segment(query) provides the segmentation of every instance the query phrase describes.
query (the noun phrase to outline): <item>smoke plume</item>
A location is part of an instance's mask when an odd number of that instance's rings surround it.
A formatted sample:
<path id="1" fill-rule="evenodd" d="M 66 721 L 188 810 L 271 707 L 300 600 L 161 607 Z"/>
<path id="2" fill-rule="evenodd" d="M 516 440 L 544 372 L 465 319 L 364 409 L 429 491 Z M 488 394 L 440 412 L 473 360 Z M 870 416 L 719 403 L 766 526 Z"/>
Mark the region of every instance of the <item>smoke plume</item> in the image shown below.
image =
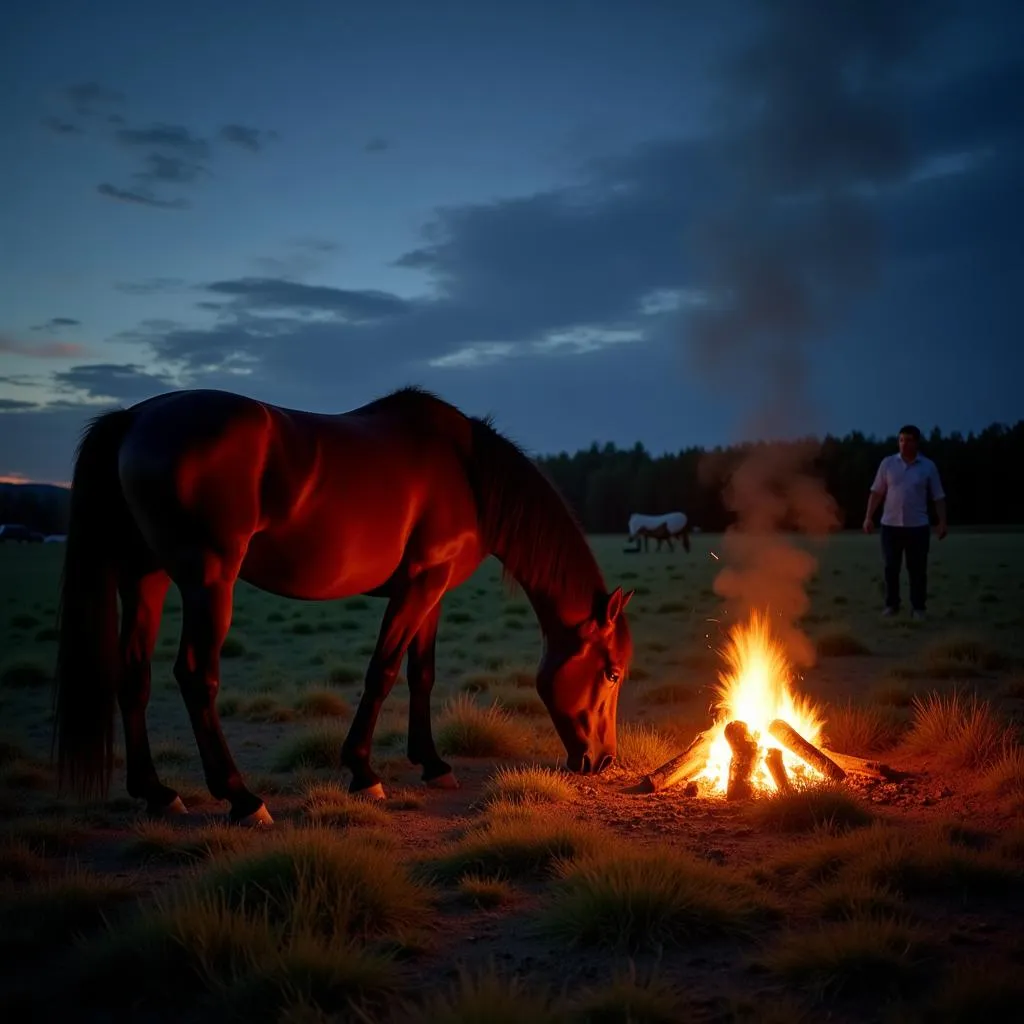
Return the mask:
<path id="1" fill-rule="evenodd" d="M 746 410 L 737 425 L 741 436 L 759 438 L 724 480 L 726 502 L 736 518 L 725 539 L 724 566 L 714 585 L 733 614 L 744 615 L 754 608 L 769 608 L 796 664 L 812 664 L 814 650 L 797 623 L 808 607 L 806 585 L 817 559 L 782 530 L 820 536 L 839 525 L 838 510 L 812 468 L 817 442 L 784 440 L 811 437 L 818 423 L 810 377 L 812 352 L 855 300 L 870 290 L 879 272 L 878 226 L 871 205 L 876 190 L 906 175 L 911 161 L 900 99 L 906 63 L 918 43 L 927 8 L 923 2 L 880 0 L 761 0 L 754 4 L 757 26 L 722 73 L 714 103 L 717 190 L 693 229 L 693 258 L 707 302 L 688 322 L 688 341 L 697 367 L 719 394 L 736 397 Z"/>

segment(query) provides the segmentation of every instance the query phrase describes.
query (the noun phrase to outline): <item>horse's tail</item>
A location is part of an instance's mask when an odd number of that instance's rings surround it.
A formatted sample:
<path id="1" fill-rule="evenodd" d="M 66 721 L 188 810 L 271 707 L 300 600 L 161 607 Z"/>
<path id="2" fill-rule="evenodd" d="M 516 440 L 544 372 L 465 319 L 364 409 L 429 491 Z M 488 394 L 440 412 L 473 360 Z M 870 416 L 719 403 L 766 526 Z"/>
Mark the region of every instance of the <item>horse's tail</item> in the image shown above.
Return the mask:
<path id="1" fill-rule="evenodd" d="M 123 496 L 118 473 L 118 452 L 133 417 L 131 410 L 116 410 L 91 420 L 76 451 L 72 482 L 69 523 L 59 597 L 54 736 L 60 788 L 69 785 L 79 796 L 105 795 L 108 790 L 113 763 L 114 714 L 120 670 L 118 624 L 116 539 L 130 529 L 130 513 Z"/>

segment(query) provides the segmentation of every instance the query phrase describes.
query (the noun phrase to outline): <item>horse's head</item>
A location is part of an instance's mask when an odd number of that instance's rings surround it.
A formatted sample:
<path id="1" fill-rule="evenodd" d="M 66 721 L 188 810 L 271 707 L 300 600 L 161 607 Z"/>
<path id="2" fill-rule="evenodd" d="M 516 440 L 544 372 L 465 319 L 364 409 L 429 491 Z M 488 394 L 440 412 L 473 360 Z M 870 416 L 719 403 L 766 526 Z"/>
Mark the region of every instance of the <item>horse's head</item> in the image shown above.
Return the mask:
<path id="1" fill-rule="evenodd" d="M 633 652 L 632 639 L 624 610 L 633 593 L 616 588 L 612 593 L 599 595 L 591 615 L 574 629 L 548 638 L 537 676 L 537 687 L 567 752 L 567 768 L 583 774 L 602 772 L 616 756 L 616 730 L 617 708 L 622 681 L 626 678 Z"/>

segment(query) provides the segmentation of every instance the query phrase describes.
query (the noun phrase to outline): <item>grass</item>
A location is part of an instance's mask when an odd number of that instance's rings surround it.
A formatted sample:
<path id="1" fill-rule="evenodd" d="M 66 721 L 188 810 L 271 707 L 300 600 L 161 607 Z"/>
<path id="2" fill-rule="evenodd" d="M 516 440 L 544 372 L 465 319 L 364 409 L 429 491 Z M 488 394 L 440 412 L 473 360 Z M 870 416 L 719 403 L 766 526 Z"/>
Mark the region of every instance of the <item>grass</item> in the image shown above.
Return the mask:
<path id="1" fill-rule="evenodd" d="M 831 750 L 856 756 L 866 756 L 892 749 L 898 742 L 906 727 L 904 722 L 894 714 L 870 705 L 864 706 L 849 701 L 844 704 L 830 707 L 824 730 L 825 746 Z"/>
<path id="2" fill-rule="evenodd" d="M 522 753 L 525 747 L 522 729 L 506 712 L 495 706 L 481 707 L 467 694 L 459 694 L 449 702 L 438 719 L 435 732 L 435 741 L 439 754 L 472 757 L 514 757 Z"/>
<path id="3" fill-rule="evenodd" d="M 594 852 L 562 867 L 539 926 L 546 935 L 566 944 L 630 950 L 655 949 L 667 944 L 682 944 L 709 937 L 748 933 L 754 924 L 768 917 L 772 906 L 756 888 L 734 872 L 707 863 L 679 850 L 649 850 L 618 847 Z"/>
<path id="4" fill-rule="evenodd" d="M 866 917 L 826 923 L 815 929 L 789 933 L 779 938 L 766 952 L 759 956 L 757 962 L 771 973 L 803 988 L 809 988 L 820 997 L 834 997 L 872 993 L 890 997 L 904 994 L 923 985 L 928 978 L 935 958 L 934 941 L 925 933 L 898 919 L 882 917 Z"/>
<path id="5" fill-rule="evenodd" d="M 752 802 L 747 812 L 756 828 L 786 832 L 806 832 L 821 828 L 836 832 L 866 826 L 874 819 L 873 813 L 848 787 L 825 782 L 804 787 L 796 786 L 790 793 L 775 793 Z"/>
<path id="6" fill-rule="evenodd" d="M 1005 722 L 995 714 L 990 704 L 974 695 L 955 690 L 950 694 L 932 693 L 916 699 L 913 704 L 913 719 L 910 731 L 903 741 L 903 748 L 909 753 L 927 755 L 953 769 L 983 769 L 991 767 L 1000 757 L 1011 738 Z"/>
<path id="7" fill-rule="evenodd" d="M 576 791 L 564 776 L 547 769 L 538 767 L 510 767 L 499 767 L 485 785 L 482 801 L 486 804 L 504 803 L 509 804 L 558 804 L 572 801 Z"/>
<path id="8" fill-rule="evenodd" d="M 1012 974 L 1022 951 L 1014 932 L 1024 901 L 1024 796 L 1019 738 L 1024 638 L 1018 611 L 1024 534 L 963 535 L 932 549 L 928 621 L 880 619 L 876 542 L 844 534 L 808 549 L 819 560 L 803 625 L 817 645 L 818 662 L 801 669 L 798 686 L 825 709 L 825 746 L 927 772 L 904 786 L 804 794 L 741 805 L 684 796 L 680 787 L 644 797 L 629 792 L 629 780 L 677 754 L 706 724 L 729 614 L 715 588 L 728 557 L 722 538 L 696 535 L 691 559 L 619 555 L 621 538 L 590 538 L 606 580 L 637 589 L 628 611 L 637 653 L 619 701 L 619 771 L 582 779 L 555 770 L 566 756 L 533 688 L 541 641 L 523 595 L 503 592 L 494 559 L 445 600 L 432 701 L 434 735 L 464 786 L 460 791 L 427 790 L 403 754 L 409 695 L 400 679 L 381 712 L 372 758 L 392 797 L 383 806 L 350 799 L 336 762 L 376 639 L 383 602 L 357 598 L 334 606 L 287 601 L 238 583 L 232 632 L 219 701 L 231 750 L 253 791 L 274 794 L 272 833 L 220 826 L 226 807 L 207 793 L 194 740 L 172 671 L 181 619 L 178 592 L 172 587 L 158 637 L 148 724 L 157 771 L 201 816 L 184 821 L 142 822 L 139 803 L 124 796 L 123 731 L 118 717 L 112 799 L 86 806 L 57 791 L 49 758 L 55 603 L 61 548 L 0 549 L 0 714 L 0 902 L 24 898 L 1 976 L 18 1020 L 18 991 L 54 994 L 54 1012 L 36 1018 L 247 1020 L 294 1024 L 337 1020 L 480 1020 L 482 1015 L 582 1021 L 725 1019 L 758 1021 L 963 1019 L 972 1002 L 993 1016 L 1020 1005 Z M 895 981 L 875 985 L 872 949 Z M 934 984 L 917 989 L 918 963 L 930 964 Z M 906 959 L 887 943 L 913 933 Z M 562 931 L 544 932 L 557 908 Z M 944 942 L 940 960 L 931 959 L 933 939 Z M 60 973 L 68 994 L 45 982 Z M 64 927 L 64 902 L 78 924 Z M 485 966 L 493 950 L 501 971 Z"/>
<path id="9" fill-rule="evenodd" d="M 445 881 L 457 882 L 467 875 L 480 874 L 493 877 L 518 878 L 541 878 L 550 875 L 559 861 L 574 858 L 597 849 L 608 837 L 590 823 L 530 808 L 501 805 L 495 808 L 480 822 L 469 828 L 463 836 L 439 855 L 425 860 L 420 868 L 424 874 Z"/>

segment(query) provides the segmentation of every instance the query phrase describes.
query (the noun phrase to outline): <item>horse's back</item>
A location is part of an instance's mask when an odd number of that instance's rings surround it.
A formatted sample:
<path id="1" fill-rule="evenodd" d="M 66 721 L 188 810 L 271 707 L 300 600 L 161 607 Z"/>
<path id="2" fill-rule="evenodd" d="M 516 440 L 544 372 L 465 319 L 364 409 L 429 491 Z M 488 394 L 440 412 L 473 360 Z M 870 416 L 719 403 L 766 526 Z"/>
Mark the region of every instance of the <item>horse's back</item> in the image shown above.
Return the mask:
<path id="1" fill-rule="evenodd" d="M 379 588 L 405 562 L 429 564 L 451 548 L 452 538 L 462 538 L 467 566 L 476 558 L 476 509 L 462 454 L 470 438 L 470 422 L 455 408 L 422 392 L 399 393 L 335 416 L 275 406 L 222 391 L 175 392 L 141 405 L 121 451 L 123 489 L 147 538 L 156 546 L 172 546 L 184 537 L 244 551 L 243 577 L 268 590 L 316 598 Z"/>

